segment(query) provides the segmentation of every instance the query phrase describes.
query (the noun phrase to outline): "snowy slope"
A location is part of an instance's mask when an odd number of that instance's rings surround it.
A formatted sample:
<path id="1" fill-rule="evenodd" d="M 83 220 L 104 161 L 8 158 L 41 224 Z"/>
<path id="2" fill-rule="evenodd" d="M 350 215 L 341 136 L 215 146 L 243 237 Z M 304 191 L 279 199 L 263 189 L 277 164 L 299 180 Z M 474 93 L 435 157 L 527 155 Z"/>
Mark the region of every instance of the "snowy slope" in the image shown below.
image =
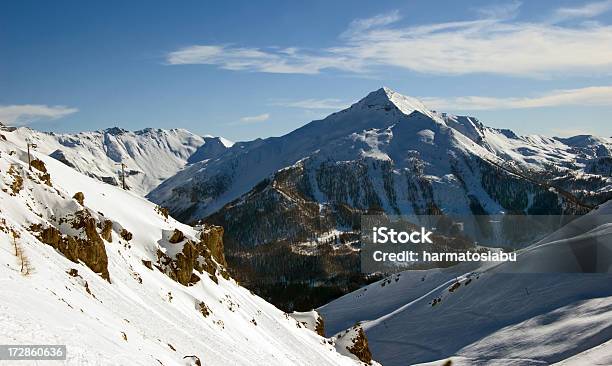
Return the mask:
<path id="1" fill-rule="evenodd" d="M 517 365 L 549 364 L 562 361 L 566 364 L 598 364 L 609 364 L 612 353 L 609 343 L 612 335 L 612 201 L 538 243 L 519 252 L 517 262 L 474 268 L 459 267 L 441 270 L 407 271 L 344 296 L 317 310 L 325 319 L 328 333 L 338 332 L 358 321 L 362 322 L 374 357 L 385 365 L 402 365 L 422 363 L 441 365 L 446 358 L 452 357 L 453 365 L 476 365 L 480 364 Z M 590 251 L 593 262 L 583 256 L 585 250 Z M 582 271 L 600 273 L 577 273 Z"/>
<path id="2" fill-rule="evenodd" d="M 218 140 L 222 147 L 231 146 L 231 142 L 221 138 L 201 137 L 183 129 L 164 130 L 152 128 L 131 132 L 116 127 L 100 131 L 67 134 L 45 133 L 26 128 L 19 128 L 12 132 L 0 131 L 8 140 L 25 149 L 26 139 L 38 145 L 37 151 L 55 158 L 87 175 L 114 185 L 120 185 L 120 163 L 126 164 L 126 182 L 129 189 L 140 195 L 145 195 L 162 181 L 171 176 L 184 167 L 187 162 L 197 162 L 197 157 L 192 156 L 198 149 L 202 149 L 208 140 L 215 145 Z"/>
<path id="3" fill-rule="evenodd" d="M 212 262 L 212 274 L 193 272 L 200 278 L 189 286 L 183 286 L 158 269 L 159 258 L 180 259 L 178 253 L 211 229 L 188 227 L 166 216 L 151 203 L 131 192 L 103 183 L 79 173 L 41 152 L 33 153 L 40 161 L 31 172 L 27 170 L 26 153 L 11 142 L 0 141 L 0 277 L 2 281 L 2 295 L 0 299 L 0 344 L 67 344 L 67 365 L 180 365 L 195 364 L 195 356 L 205 365 L 350 365 L 358 363 L 355 357 L 341 355 L 335 351 L 333 339 L 328 340 L 303 327 L 292 318 L 222 275 L 223 267 L 216 258 Z M 82 241 L 79 251 L 80 264 L 72 261 L 53 247 L 43 243 L 52 241 L 53 235 L 45 236 L 44 227 L 52 234 L 57 229 L 69 242 Z M 80 229 L 76 224 L 84 214 L 86 223 L 111 224 L 108 232 L 94 225 Z M 169 236 L 177 229 L 186 237 L 175 240 Z M 102 244 L 103 253 L 94 251 L 95 243 Z M 104 263 L 98 274 L 89 269 Z"/>

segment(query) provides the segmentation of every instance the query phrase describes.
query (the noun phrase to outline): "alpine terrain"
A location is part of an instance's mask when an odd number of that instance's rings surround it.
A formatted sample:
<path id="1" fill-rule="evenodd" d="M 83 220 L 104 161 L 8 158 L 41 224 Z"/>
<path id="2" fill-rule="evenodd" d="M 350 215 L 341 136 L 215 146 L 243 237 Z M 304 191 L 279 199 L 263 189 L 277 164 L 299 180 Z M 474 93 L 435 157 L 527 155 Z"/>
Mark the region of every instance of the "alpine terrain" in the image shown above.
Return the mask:
<path id="1" fill-rule="evenodd" d="M 47 141 L 38 140 L 39 150 L 31 152 L 29 169 L 28 154 L 20 142 L 36 133 L 25 128 L 10 132 L 0 130 L 0 277 L 2 281 L 2 295 L 0 299 L 0 344 L 11 345 L 28 344 L 67 345 L 66 361 L 53 363 L 71 365 L 342 365 L 375 364 L 358 330 L 353 337 L 323 338 L 324 325 L 316 312 L 287 314 L 237 284 L 228 274 L 223 251 L 223 228 L 211 225 L 188 226 L 175 221 L 166 210 L 129 191 L 99 181 L 80 173 L 47 155 L 47 144 L 56 139 L 67 144 L 67 137 L 47 136 Z M 177 142 L 183 131 L 150 132 L 176 142 L 177 164 L 191 150 Z M 87 152 L 88 138 L 106 138 L 113 140 L 115 135 L 106 132 L 80 135 L 80 145 Z M 198 137 L 193 137 L 193 149 L 199 142 Z M 128 135 L 138 140 L 139 133 Z"/>
<path id="2" fill-rule="evenodd" d="M 124 175 L 126 188 L 140 195 L 145 195 L 167 178 L 175 174 L 187 164 L 209 158 L 221 147 L 231 146 L 231 142 L 225 139 L 211 136 L 201 137 L 183 129 L 166 130 L 149 128 L 132 132 L 116 127 L 94 132 L 82 132 L 74 134 L 62 134 L 41 132 L 25 127 L 16 128 L 10 127 L 0 127 L 7 139 L 25 150 L 28 143 L 36 145 L 36 150 L 60 161 L 84 174 L 113 185 L 121 186 Z"/>
<path id="3" fill-rule="evenodd" d="M 584 214 L 612 196 L 612 143 L 611 139 L 592 136 L 565 138 L 537 136 L 519 136 L 511 131 L 487 127 L 474 117 L 451 115 L 430 110 L 419 100 L 401 95 L 387 88 L 380 88 L 346 109 L 306 125 L 284 136 L 237 143 L 217 151 L 214 157 L 194 163 L 163 182 L 148 195 L 151 200 L 168 209 L 176 217 L 186 223 L 206 222 L 223 226 L 228 263 L 235 276 L 256 292 L 285 309 L 309 309 L 374 280 L 359 274 L 358 240 L 361 214 L 371 212 L 394 214 Z"/>

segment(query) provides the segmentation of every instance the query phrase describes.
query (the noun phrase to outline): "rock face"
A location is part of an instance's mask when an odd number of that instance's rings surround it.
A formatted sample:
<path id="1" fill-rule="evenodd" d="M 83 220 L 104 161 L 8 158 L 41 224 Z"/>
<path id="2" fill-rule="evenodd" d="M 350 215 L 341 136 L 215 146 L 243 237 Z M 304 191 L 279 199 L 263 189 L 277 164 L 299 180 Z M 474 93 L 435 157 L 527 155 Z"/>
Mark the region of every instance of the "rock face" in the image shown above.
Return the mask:
<path id="1" fill-rule="evenodd" d="M 320 336 L 325 337 L 325 329 L 324 322 L 323 318 L 319 315 L 317 318 L 316 324 L 315 327 L 315 332 L 320 335 Z"/>
<path id="2" fill-rule="evenodd" d="M 174 259 L 170 257 L 161 251 L 158 251 L 158 262 L 157 267 L 173 279 L 183 285 L 188 286 L 198 282 L 201 278 L 193 272 L 195 270 L 201 274 L 206 272 L 213 281 L 218 282 L 217 273 L 221 274 L 224 278 L 229 278 L 229 275 L 224 267 L 226 266 L 225 258 L 223 252 L 223 228 L 217 226 L 207 225 L 203 227 L 199 243 L 188 239 L 183 245 L 181 252 L 177 253 Z M 172 238 L 182 235 L 181 242 L 185 240 L 184 235 L 176 229 L 169 241 L 173 243 Z"/>
<path id="3" fill-rule="evenodd" d="M 109 220 L 105 220 L 102 225 L 101 237 L 105 240 L 110 243 L 112 242 L 112 233 L 113 225 L 111 221 Z"/>
<path id="4" fill-rule="evenodd" d="M 81 192 L 77 192 L 73 197 L 79 204 L 84 205 L 84 198 L 85 198 L 83 193 Z"/>
<path id="5" fill-rule="evenodd" d="M 348 351 L 357 357 L 358 359 L 367 364 L 371 364 L 372 356 L 365 333 L 361 327 L 359 327 L 356 337 L 352 339 L 353 345 L 348 347 L 347 346 Z"/>
<path id="6" fill-rule="evenodd" d="M 120 233 L 120 235 L 124 240 L 128 241 L 132 240 L 133 236 L 133 234 L 127 230 L 126 229 L 122 229 Z"/>
<path id="7" fill-rule="evenodd" d="M 200 239 L 206 246 L 217 263 L 223 266 L 227 266 L 227 265 L 224 253 L 224 246 L 223 241 L 224 231 L 223 227 L 219 226 L 208 225 L 202 232 Z"/>
<path id="8" fill-rule="evenodd" d="M 70 223 L 73 229 L 79 230 L 84 233 L 84 237 L 78 237 L 71 235 L 64 235 L 55 227 L 51 226 L 46 228 L 34 227 L 32 229 L 39 232 L 38 236 L 40 241 L 53 247 L 59 251 L 68 259 L 77 263 L 81 261 L 93 271 L 99 274 L 103 278 L 110 282 L 110 276 L 108 270 L 108 260 L 104 242 L 97 231 L 97 223 L 95 219 L 89 215 L 88 211 L 83 210 L 76 213 Z"/>
<path id="9" fill-rule="evenodd" d="M 177 229 L 175 229 L 172 235 L 169 239 L 169 242 L 174 244 L 182 242 L 185 238 L 184 234 L 181 231 Z"/>
<path id="10" fill-rule="evenodd" d="M 31 166 L 36 169 L 40 171 L 40 172 L 47 173 L 47 170 L 45 165 L 44 162 L 38 159 L 35 159 L 31 161 Z"/>

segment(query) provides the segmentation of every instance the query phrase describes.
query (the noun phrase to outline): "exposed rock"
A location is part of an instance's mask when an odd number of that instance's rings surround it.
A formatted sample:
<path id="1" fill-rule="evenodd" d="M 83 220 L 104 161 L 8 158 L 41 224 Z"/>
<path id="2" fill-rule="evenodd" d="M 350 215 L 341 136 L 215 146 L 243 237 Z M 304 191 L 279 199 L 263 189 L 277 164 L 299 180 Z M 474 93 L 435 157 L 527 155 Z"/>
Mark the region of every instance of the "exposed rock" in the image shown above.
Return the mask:
<path id="1" fill-rule="evenodd" d="M 54 248 L 58 248 L 63 239 L 60 231 L 54 227 L 50 227 L 43 229 L 41 233 L 40 232 L 39 240 L 46 244 L 53 246 Z"/>
<path id="2" fill-rule="evenodd" d="M 198 357 L 194 355 L 189 355 L 191 356 L 184 356 L 183 359 L 187 359 L 191 363 L 188 365 L 193 366 L 200 366 L 202 365 L 200 360 L 199 357 Z"/>
<path id="3" fill-rule="evenodd" d="M 7 173 L 13 177 L 13 182 L 11 185 L 12 195 L 15 195 L 19 193 L 23 187 L 23 179 L 19 173 L 16 170 L 14 165 L 11 165 Z"/>
<path id="4" fill-rule="evenodd" d="M 109 220 L 105 220 L 102 226 L 101 237 L 105 240 L 110 243 L 112 242 L 112 233 L 113 225 L 111 221 Z"/>
<path id="5" fill-rule="evenodd" d="M 372 355 L 369 349 L 368 342 L 363 329 L 359 327 L 356 338 L 352 339 L 353 344 L 351 347 L 347 347 L 348 351 L 350 352 L 363 362 L 369 364 L 371 364 L 372 359 Z"/>
<path id="6" fill-rule="evenodd" d="M 66 272 L 71 276 L 74 277 L 76 277 L 78 276 L 78 270 L 73 268 Z"/>
<path id="7" fill-rule="evenodd" d="M 53 186 L 51 181 L 51 177 L 49 173 L 47 173 L 39 175 L 39 177 L 47 186 L 51 187 Z"/>
<path id="8" fill-rule="evenodd" d="M 206 225 L 202 231 L 200 239 L 206 246 L 209 249 L 212 256 L 216 262 L 224 266 L 228 266 L 227 265 L 224 253 L 223 237 L 224 233 L 224 229 L 220 226 Z"/>
<path id="9" fill-rule="evenodd" d="M 175 258 L 171 258 L 160 250 L 157 251 L 158 263 L 157 267 L 171 278 L 180 283 L 186 286 L 192 285 L 200 280 L 200 277 L 194 274 L 193 271 L 203 272 L 207 272 L 212 280 L 217 282 L 217 270 L 224 278 L 229 279 L 229 275 L 225 268 L 225 260 L 223 252 L 223 229 L 220 227 L 208 225 L 202 233 L 200 242 L 194 242 L 188 239 L 183 246 L 182 251 L 176 254 Z M 176 230 L 173 237 L 183 235 L 180 231 Z"/>
<path id="10" fill-rule="evenodd" d="M 79 204 L 83 206 L 84 204 L 84 197 L 85 199 L 83 192 L 77 192 L 73 197 Z"/>
<path id="11" fill-rule="evenodd" d="M 153 263 L 149 260 L 142 260 L 143 265 L 146 267 L 151 270 L 153 269 L 152 264 Z"/>
<path id="12" fill-rule="evenodd" d="M 169 238 L 169 242 L 174 244 L 182 242 L 185 238 L 183 232 L 177 229 L 174 229 L 174 231 L 171 237 Z"/>
<path id="13" fill-rule="evenodd" d="M 169 216 L 169 209 L 165 207 L 159 206 L 158 204 L 155 209 L 157 213 L 158 213 L 162 216 L 167 219 Z"/>
<path id="14" fill-rule="evenodd" d="M 199 254 L 194 244 L 189 240 L 183 247 L 182 252 L 177 254 L 176 256 L 177 272 L 176 270 L 177 281 L 184 285 L 188 285 Z"/>
<path id="15" fill-rule="evenodd" d="M 325 337 L 325 331 L 324 322 L 323 318 L 319 315 L 316 322 L 315 328 L 315 332 L 321 336 Z"/>
<path id="16" fill-rule="evenodd" d="M 77 212 L 71 222 L 72 228 L 84 231 L 86 238 L 80 238 L 69 235 L 64 235 L 56 228 L 51 226 L 40 230 L 39 240 L 44 243 L 50 245 L 62 253 L 68 259 L 77 263 L 81 261 L 93 271 L 101 275 L 102 278 L 110 281 L 108 269 L 108 259 L 103 240 L 97 232 L 96 220 L 90 216 L 88 211 L 83 210 Z M 32 226 L 34 229 L 39 227 Z"/>
<path id="17" fill-rule="evenodd" d="M 40 172 L 47 173 L 47 170 L 45 165 L 43 161 L 38 159 L 35 159 L 31 161 L 31 166 L 36 169 L 40 171 Z"/>
<path id="18" fill-rule="evenodd" d="M 133 238 L 133 234 L 124 228 L 120 233 L 120 235 L 124 240 L 129 241 Z"/>
<path id="19" fill-rule="evenodd" d="M 212 312 L 211 311 L 206 304 L 202 301 L 203 302 L 198 303 L 198 309 L 202 314 L 204 317 L 208 317 Z"/>

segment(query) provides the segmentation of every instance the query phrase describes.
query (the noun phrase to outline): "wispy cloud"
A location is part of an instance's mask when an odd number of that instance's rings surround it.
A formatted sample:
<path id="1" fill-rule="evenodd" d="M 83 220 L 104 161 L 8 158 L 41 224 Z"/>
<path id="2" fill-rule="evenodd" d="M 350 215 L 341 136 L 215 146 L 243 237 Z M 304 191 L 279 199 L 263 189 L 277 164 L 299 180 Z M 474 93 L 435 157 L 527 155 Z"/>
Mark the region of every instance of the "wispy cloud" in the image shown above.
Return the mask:
<path id="1" fill-rule="evenodd" d="M 44 120 L 55 120 L 77 112 L 79 109 L 62 106 L 53 106 L 41 105 L 25 104 L 23 105 L 12 105 L 0 106 L 0 122 L 6 123 L 12 125 L 25 125 L 34 122 Z"/>
<path id="2" fill-rule="evenodd" d="M 320 55 L 295 48 L 287 48 L 283 49 L 271 48 L 265 49 L 242 47 L 236 47 L 225 45 L 197 45 L 186 47 L 170 53 L 167 57 L 167 62 L 172 65 L 193 64 L 202 64 L 215 65 L 223 69 L 270 73 L 291 74 L 317 74 L 322 70 L 331 68 L 355 71 L 359 68 L 356 60 L 340 55 Z"/>
<path id="3" fill-rule="evenodd" d="M 347 107 L 349 103 L 344 102 L 339 99 L 327 98 L 329 99 L 309 99 L 293 101 L 283 100 L 275 101 L 269 104 L 275 106 L 295 108 L 318 110 L 338 110 L 343 109 Z"/>
<path id="4" fill-rule="evenodd" d="M 599 86 L 575 89 L 557 90 L 531 97 L 516 97 L 502 98 L 475 96 L 469 96 L 446 98 L 421 98 L 424 103 L 430 108 L 443 111 L 450 110 L 489 110 L 512 109 L 520 109 L 561 106 L 612 106 L 612 86 Z"/>
<path id="5" fill-rule="evenodd" d="M 572 19 L 586 19 L 595 17 L 610 11 L 612 10 L 612 0 L 605 0 L 603 1 L 593 2 L 577 7 L 568 7 L 560 8 L 555 10 L 552 16 L 552 21 L 558 22 L 567 20 Z"/>
<path id="6" fill-rule="evenodd" d="M 269 113 L 265 113 L 263 114 L 252 116 L 247 116 L 240 118 L 240 122 L 245 123 L 249 123 L 262 122 L 267 120 L 271 117 Z"/>
<path id="7" fill-rule="evenodd" d="M 511 19 L 517 16 L 520 8 L 522 4 L 520 1 L 512 1 L 512 2 L 496 4 L 492 5 L 485 6 L 475 9 L 482 17 L 489 19 Z"/>
<path id="8" fill-rule="evenodd" d="M 396 10 L 391 12 L 377 15 L 369 18 L 357 19 L 353 20 L 349 25 L 347 30 L 340 35 L 341 38 L 349 38 L 352 36 L 356 35 L 373 28 L 384 26 L 394 23 L 402 19 L 398 11 Z"/>
<path id="9" fill-rule="evenodd" d="M 536 22 L 521 22 L 515 18 L 521 3 L 512 2 L 502 6 L 481 8 L 478 19 L 470 20 L 427 24 L 409 27 L 397 25 L 401 17 L 398 11 L 353 21 L 339 37 L 335 47 L 317 49 L 236 47 L 232 45 L 192 45 L 167 54 L 167 64 L 207 64 L 230 70 L 273 73 L 316 74 L 329 69 L 365 75 L 370 74 L 379 67 L 396 67 L 422 73 L 457 75 L 476 73 L 485 73 L 533 77 L 549 77 L 571 75 L 595 75 L 612 73 L 612 25 L 557 23 L 548 21 Z M 560 8 L 551 12 L 550 17 L 591 17 L 608 10 L 611 0 L 589 4 L 578 8 Z"/>

